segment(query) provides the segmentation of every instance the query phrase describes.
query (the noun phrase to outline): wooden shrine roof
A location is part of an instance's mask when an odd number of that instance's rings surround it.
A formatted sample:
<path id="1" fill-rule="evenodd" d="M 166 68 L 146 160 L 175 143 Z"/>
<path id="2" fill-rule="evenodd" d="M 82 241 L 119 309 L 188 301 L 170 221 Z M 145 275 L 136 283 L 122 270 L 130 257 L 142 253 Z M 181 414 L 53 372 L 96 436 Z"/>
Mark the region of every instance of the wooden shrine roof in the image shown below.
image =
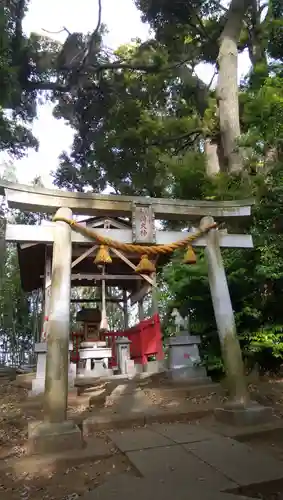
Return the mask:
<path id="1" fill-rule="evenodd" d="M 52 245 L 48 245 L 41 243 L 36 244 L 17 244 L 21 283 L 22 287 L 24 291 L 28 292 L 42 287 L 44 279 L 46 251 L 52 257 Z M 112 263 L 107 265 L 104 273 L 110 277 L 106 281 L 107 286 L 113 286 L 128 290 L 130 292 L 136 292 L 139 281 L 143 284 L 144 280 L 124 262 L 110 251 L 112 259 Z M 90 286 L 101 287 L 101 271 L 94 262 L 96 251 L 95 249 L 92 254 L 81 261 L 72 269 L 72 287 L 83 286 Z M 73 251 L 72 262 L 94 244 L 77 243 L 73 243 L 72 247 Z M 98 218 L 93 217 L 79 221 L 86 224 L 91 227 L 98 227 L 104 223 L 105 218 Z M 130 227 L 130 223 L 124 220 L 117 218 L 112 218 L 107 221 L 110 222 L 111 226 L 116 225 L 120 227 Z M 157 267 L 159 269 L 170 260 L 170 256 L 160 256 L 158 260 Z M 136 254 L 129 255 L 125 254 L 134 265 L 139 264 L 140 256 Z"/>
<path id="2" fill-rule="evenodd" d="M 42 244 L 39 244 L 21 248 L 18 244 L 18 255 L 22 288 L 27 292 L 37 289 L 43 286 L 43 279 L 45 268 L 46 245 Z M 112 254 L 112 263 L 106 266 L 105 272 L 111 279 L 105 281 L 108 286 L 113 286 L 133 292 L 136 291 L 138 282 L 143 282 L 143 279 L 125 263 Z M 101 287 L 101 271 L 94 262 L 95 251 L 91 256 L 87 257 L 75 266 L 72 271 L 72 287 L 80 286 Z M 161 256 L 156 267 L 159 269 L 171 258 L 167 256 Z M 128 257 L 136 266 L 141 257 L 134 255 Z M 52 254 L 52 247 L 48 245 L 48 252 Z M 74 252 L 77 249 L 77 245 L 73 245 Z M 78 257 L 76 252 L 72 260 Z M 80 248 L 83 251 L 90 247 Z"/>

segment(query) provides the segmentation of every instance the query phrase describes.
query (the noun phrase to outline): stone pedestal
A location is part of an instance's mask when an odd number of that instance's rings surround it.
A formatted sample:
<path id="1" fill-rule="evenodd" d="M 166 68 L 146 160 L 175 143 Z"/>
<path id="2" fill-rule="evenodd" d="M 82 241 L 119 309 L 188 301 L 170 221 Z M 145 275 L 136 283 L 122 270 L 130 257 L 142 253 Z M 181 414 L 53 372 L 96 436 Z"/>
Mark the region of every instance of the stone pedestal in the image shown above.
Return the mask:
<path id="1" fill-rule="evenodd" d="M 32 388 L 31 395 L 35 396 L 39 394 L 44 393 L 45 387 L 46 360 L 47 348 L 47 342 L 40 342 L 35 344 L 35 352 L 37 355 L 37 359 L 36 378 L 32 380 Z M 76 365 L 69 362 L 69 378 L 68 376 L 69 383 L 69 387 L 72 388 L 74 387 L 74 383 L 76 376 Z M 71 342 L 69 345 L 69 352 L 73 351 L 73 345 Z"/>
<path id="2" fill-rule="evenodd" d="M 78 426 L 71 421 L 64 421 L 59 423 L 41 422 L 30 422 L 28 426 L 28 454 L 40 454 L 61 453 L 68 450 L 75 450 L 83 448 L 83 443 L 82 434 Z"/>
<path id="3" fill-rule="evenodd" d="M 205 368 L 198 365 L 201 361 L 198 346 L 201 342 L 200 337 L 187 334 L 183 334 L 174 337 L 170 337 L 167 341 L 168 351 L 168 377 L 177 381 L 186 381 L 193 379 L 194 382 L 198 380 L 208 380 Z"/>
<path id="4" fill-rule="evenodd" d="M 106 346 L 106 342 L 85 342 L 81 344 L 82 348 L 79 349 L 80 361 L 84 363 L 84 368 L 80 368 L 79 376 L 90 377 L 103 377 L 107 376 L 111 373 L 108 368 L 109 360 L 112 356 L 112 350 Z"/>

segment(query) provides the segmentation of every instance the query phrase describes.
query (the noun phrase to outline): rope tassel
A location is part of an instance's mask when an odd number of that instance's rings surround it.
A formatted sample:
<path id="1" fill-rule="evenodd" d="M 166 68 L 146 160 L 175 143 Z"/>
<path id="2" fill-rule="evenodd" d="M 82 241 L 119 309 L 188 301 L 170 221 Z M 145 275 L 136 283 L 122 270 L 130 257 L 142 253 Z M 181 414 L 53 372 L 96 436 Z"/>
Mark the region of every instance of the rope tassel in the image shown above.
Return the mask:
<path id="1" fill-rule="evenodd" d="M 101 245 L 99 248 L 95 258 L 94 261 L 95 264 L 98 265 L 110 264 L 112 261 L 112 259 L 110 255 L 108 247 L 104 245 Z"/>
<path id="2" fill-rule="evenodd" d="M 149 259 L 147 254 L 145 254 L 141 256 L 141 259 L 137 267 L 136 266 L 136 271 L 137 273 L 146 274 L 150 274 L 156 271 L 156 269 L 154 263 L 151 261 Z"/>
<path id="3" fill-rule="evenodd" d="M 186 264 L 196 264 L 197 261 L 195 252 L 194 251 L 192 246 L 190 245 L 188 245 L 187 250 L 184 256 L 183 263 Z"/>

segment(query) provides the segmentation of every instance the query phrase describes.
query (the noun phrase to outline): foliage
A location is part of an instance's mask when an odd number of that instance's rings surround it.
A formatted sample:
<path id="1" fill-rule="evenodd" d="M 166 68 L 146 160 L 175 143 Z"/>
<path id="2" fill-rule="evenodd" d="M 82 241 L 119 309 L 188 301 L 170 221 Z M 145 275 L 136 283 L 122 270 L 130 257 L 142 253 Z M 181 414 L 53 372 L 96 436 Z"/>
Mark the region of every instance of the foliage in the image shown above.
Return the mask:
<path id="1" fill-rule="evenodd" d="M 122 72 L 118 70 L 102 75 L 91 92 L 83 91 L 66 104 L 64 99 L 60 100 L 55 113 L 66 118 L 71 114 L 71 123 L 75 125 L 77 131 L 71 156 L 63 153 L 60 166 L 55 175 L 55 184 L 80 190 L 89 185 L 94 191 L 99 191 L 110 185 L 117 193 L 161 196 L 170 184 L 169 173 L 162 158 L 163 154 L 170 152 L 173 140 L 175 147 L 182 147 L 183 142 L 190 139 L 190 131 L 198 127 L 198 119 L 195 113 L 188 114 L 189 108 L 185 102 L 181 103 L 175 89 L 172 86 L 175 76 L 161 72 L 146 74 L 128 69 Z M 117 56 L 124 61 L 139 61 L 139 64 L 150 64 L 153 57 L 151 47 L 135 45 L 122 47 L 117 52 Z M 166 60 L 166 53 L 159 51 L 160 59 Z M 84 102 L 84 114 L 79 113 Z M 150 171 L 151 184 L 147 180 Z"/>
<path id="2" fill-rule="evenodd" d="M 34 341 L 38 338 L 40 323 L 40 296 L 38 291 L 28 294 L 24 293 L 21 287 L 16 248 L 12 246 L 8 246 L 4 264 L 5 272 L 0 291 L 0 363 L 3 362 L 15 364 L 27 362 L 31 355 Z"/>
<path id="3" fill-rule="evenodd" d="M 38 141 L 32 134 L 30 126 L 37 113 L 37 103 L 43 96 L 39 94 L 35 88 L 35 84 L 39 79 L 42 83 L 54 75 L 54 56 L 58 49 L 58 45 L 46 38 L 41 38 L 33 33 L 30 37 L 25 36 L 22 30 L 22 22 L 28 7 L 28 0 L 21 0 L 17 2 L 6 0 L 0 5 L 0 151 L 5 150 L 17 157 L 21 157 L 25 152 L 27 148 L 38 148 Z"/>
<path id="4" fill-rule="evenodd" d="M 31 293 L 27 293 L 22 290 L 20 276 L 17 247 L 12 244 L 8 244 L 4 255 L 1 260 L 4 271 L 1 275 L 0 288 L 0 363 L 19 364 L 32 361 L 34 342 L 38 340 L 41 331 L 42 309 L 42 295 L 41 290 L 35 290 Z M 4 205 L 2 209 L 10 223 L 27 224 L 38 224 L 45 217 L 41 214 L 25 213 L 17 211 L 8 211 Z M 0 178 L 14 182 L 17 181 L 14 168 L 12 164 L 8 164 L 4 170 Z"/>

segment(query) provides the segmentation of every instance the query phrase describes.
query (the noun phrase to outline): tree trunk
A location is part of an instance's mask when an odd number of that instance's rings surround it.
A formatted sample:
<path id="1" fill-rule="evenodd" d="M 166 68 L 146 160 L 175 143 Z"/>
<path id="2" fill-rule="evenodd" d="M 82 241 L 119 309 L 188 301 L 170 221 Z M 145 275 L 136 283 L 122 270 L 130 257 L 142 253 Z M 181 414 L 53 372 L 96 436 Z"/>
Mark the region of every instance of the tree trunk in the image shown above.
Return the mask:
<path id="1" fill-rule="evenodd" d="M 210 138 L 206 138 L 205 141 L 204 147 L 206 162 L 206 173 L 208 177 L 212 177 L 220 172 L 221 170 L 220 162 L 219 145 L 214 141 Z"/>
<path id="2" fill-rule="evenodd" d="M 0 291 L 1 293 L 4 281 L 5 266 L 6 248 L 5 234 L 6 232 L 6 221 L 4 213 L 0 205 Z"/>
<path id="3" fill-rule="evenodd" d="M 232 0 L 227 15 L 227 20 L 220 38 L 220 43 L 218 59 L 219 71 L 217 86 L 217 94 L 219 110 L 219 116 L 221 137 L 223 148 L 225 165 L 229 173 L 236 172 L 241 172 L 243 168 L 243 161 L 237 143 L 240 133 L 239 107 L 238 98 L 238 42 L 245 14 L 252 0 Z"/>
<path id="4" fill-rule="evenodd" d="M 182 64 L 177 70 L 178 75 L 181 80 L 184 87 L 188 87 L 190 94 L 194 94 L 197 109 L 202 119 L 209 104 L 209 88 L 201 79 L 194 75 L 191 69 L 186 64 Z M 217 174 L 221 169 L 220 165 L 221 157 L 219 154 L 219 145 L 210 138 L 206 138 L 204 144 L 206 171 L 207 175 L 210 177 Z"/>
<path id="5" fill-rule="evenodd" d="M 270 19 L 270 10 L 271 6 L 269 6 L 269 11 L 264 21 L 261 23 L 261 11 L 259 3 L 255 0 L 251 0 L 251 25 L 249 31 L 249 35 L 248 48 L 250 60 L 253 67 L 253 73 L 251 76 L 251 80 L 254 86 L 258 88 L 261 86 L 268 75 L 268 63 L 265 48 L 265 34 L 264 32 Z"/>

